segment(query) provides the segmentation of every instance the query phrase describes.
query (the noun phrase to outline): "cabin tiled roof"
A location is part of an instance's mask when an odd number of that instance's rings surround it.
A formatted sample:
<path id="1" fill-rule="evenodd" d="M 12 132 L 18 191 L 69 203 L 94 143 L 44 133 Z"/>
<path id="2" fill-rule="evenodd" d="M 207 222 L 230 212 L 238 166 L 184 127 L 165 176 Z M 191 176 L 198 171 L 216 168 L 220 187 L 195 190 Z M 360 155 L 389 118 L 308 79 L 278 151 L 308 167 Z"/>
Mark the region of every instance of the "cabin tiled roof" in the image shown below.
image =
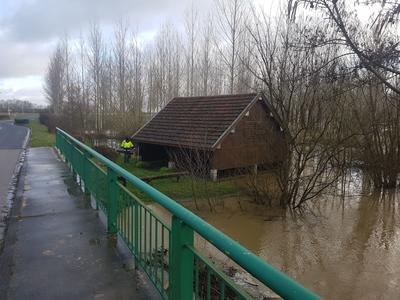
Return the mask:
<path id="1" fill-rule="evenodd" d="M 251 103 L 258 94 L 245 94 L 214 96 L 194 97 L 180 97 L 174 98 L 157 114 L 133 136 L 133 141 L 138 142 L 164 145 L 193 148 L 212 148 L 218 140 Z"/>

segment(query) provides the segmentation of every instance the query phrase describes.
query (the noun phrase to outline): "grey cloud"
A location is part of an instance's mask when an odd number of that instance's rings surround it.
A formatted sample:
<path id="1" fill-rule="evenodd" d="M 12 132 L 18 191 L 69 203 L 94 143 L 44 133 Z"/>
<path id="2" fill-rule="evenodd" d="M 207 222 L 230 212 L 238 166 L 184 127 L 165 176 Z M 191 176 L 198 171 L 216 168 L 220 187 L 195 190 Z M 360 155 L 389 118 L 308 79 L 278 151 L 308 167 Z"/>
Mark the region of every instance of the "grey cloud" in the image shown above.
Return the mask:
<path id="1" fill-rule="evenodd" d="M 47 102 L 43 93 L 43 89 L 42 88 L 38 86 L 39 87 L 23 87 L 19 89 L 15 90 L 2 90 L 0 95 L 0 99 L 16 99 L 27 100 L 33 103 L 42 105 L 47 103 Z"/>
<path id="2" fill-rule="evenodd" d="M 0 58 L 1 62 L 0 73 L 0 79 L 11 77 L 19 77 L 35 75 L 41 75 L 44 73 L 48 58 L 52 50 L 50 45 L 34 43 L 29 44 L 10 41 L 0 40 Z"/>
<path id="3" fill-rule="evenodd" d="M 25 78 L 29 76 L 36 76 L 43 77 L 51 53 L 57 40 L 67 34 L 71 37 L 77 37 L 80 31 L 87 34 L 90 24 L 97 23 L 103 29 L 110 28 L 119 20 L 127 21 L 139 35 L 157 30 L 163 22 L 167 21 L 176 24 L 182 24 L 185 9 L 192 3 L 201 11 L 205 11 L 214 0 L 118 0 L 0 0 L 4 1 L 4 5 L 0 4 L 0 85 L 1 99 L 7 94 L 7 97 L 27 97 L 31 94 L 31 99 L 43 103 L 44 98 L 42 88 L 39 83 L 34 87 L 27 87 L 22 84 L 16 90 L 14 86 L 10 91 L 7 86 L 1 85 L 2 80 L 10 78 Z"/>
<path id="4" fill-rule="evenodd" d="M 45 40 L 60 36 L 66 33 L 72 34 L 81 29 L 85 29 L 91 22 L 106 23 L 112 23 L 117 21 L 122 18 L 127 20 L 134 26 L 143 30 L 147 30 L 158 26 L 165 17 L 181 15 L 184 9 L 187 5 L 188 1 L 171 0 L 154 0 L 150 1 L 130 0 L 120 0 L 116 1 L 104 0 L 87 0 L 83 1 L 75 0 L 36 0 L 20 6 L 18 10 L 11 16 L 6 18 L 2 22 L 3 27 L 6 28 L 8 36 L 16 39 L 25 41 L 36 40 Z"/>

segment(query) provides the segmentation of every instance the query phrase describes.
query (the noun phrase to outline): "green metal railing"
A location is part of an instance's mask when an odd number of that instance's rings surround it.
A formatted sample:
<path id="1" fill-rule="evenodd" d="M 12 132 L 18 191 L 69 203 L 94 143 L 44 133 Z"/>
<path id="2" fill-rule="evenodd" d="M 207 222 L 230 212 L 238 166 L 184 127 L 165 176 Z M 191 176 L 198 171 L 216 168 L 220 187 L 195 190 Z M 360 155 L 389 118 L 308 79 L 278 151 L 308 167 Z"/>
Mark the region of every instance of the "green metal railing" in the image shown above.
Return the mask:
<path id="1" fill-rule="evenodd" d="M 164 299 L 178 300 L 195 299 L 252 299 L 248 293 L 237 285 L 212 262 L 196 249 L 194 241 L 194 232 L 214 246 L 264 285 L 285 299 L 321 299 L 320 297 L 293 280 L 191 212 L 173 200 L 139 179 L 127 171 L 62 130 L 56 128 L 56 146 L 71 168 L 74 174 L 78 174 L 87 195 L 92 195 L 96 202 L 96 208 L 99 207 L 107 217 L 107 231 L 111 234 L 118 234 L 130 250 L 135 260 L 135 266 L 143 269 L 157 290 Z M 162 218 L 140 200 L 135 194 L 135 190 L 142 192 L 167 210 L 172 216 L 169 222 Z M 131 187 L 131 189 L 122 184 L 121 179 Z"/>

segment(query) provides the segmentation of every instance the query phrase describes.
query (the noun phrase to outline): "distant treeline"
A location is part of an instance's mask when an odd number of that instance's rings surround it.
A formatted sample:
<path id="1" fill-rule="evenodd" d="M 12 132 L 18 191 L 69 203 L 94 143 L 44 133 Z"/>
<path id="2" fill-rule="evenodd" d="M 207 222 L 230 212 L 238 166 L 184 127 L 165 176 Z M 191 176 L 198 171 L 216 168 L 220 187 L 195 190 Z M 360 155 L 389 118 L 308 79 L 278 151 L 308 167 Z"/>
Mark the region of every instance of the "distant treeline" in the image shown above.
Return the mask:
<path id="1" fill-rule="evenodd" d="M 15 99 L 11 99 L 13 100 L 0 100 L 0 112 L 3 113 L 30 113 L 48 111 L 48 108 L 41 106 L 39 106 L 28 101 L 21 100 Z"/>

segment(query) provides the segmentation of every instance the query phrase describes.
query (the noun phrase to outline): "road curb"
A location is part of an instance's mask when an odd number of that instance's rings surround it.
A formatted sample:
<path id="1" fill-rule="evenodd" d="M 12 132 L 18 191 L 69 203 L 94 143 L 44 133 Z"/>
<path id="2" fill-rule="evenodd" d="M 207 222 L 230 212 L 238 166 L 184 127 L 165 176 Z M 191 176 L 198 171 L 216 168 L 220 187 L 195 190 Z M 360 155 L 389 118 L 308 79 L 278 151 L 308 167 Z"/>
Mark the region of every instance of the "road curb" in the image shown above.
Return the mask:
<path id="1" fill-rule="evenodd" d="M 17 188 L 21 172 L 26 156 L 27 150 L 27 146 L 31 136 L 31 130 L 29 129 L 26 137 L 20 154 L 13 173 L 12 177 L 9 184 L 7 195 L 7 205 L 1 209 L 0 214 L 0 255 L 2 254 L 5 242 L 4 243 L 7 231 L 10 212 L 13 206 L 14 201 L 16 196 Z"/>
<path id="2" fill-rule="evenodd" d="M 25 139 L 23 144 L 22 149 L 26 150 L 26 148 L 28 144 L 29 140 L 30 141 L 31 134 L 31 130 L 30 128 L 26 128 L 28 129 L 28 132 Z"/>

